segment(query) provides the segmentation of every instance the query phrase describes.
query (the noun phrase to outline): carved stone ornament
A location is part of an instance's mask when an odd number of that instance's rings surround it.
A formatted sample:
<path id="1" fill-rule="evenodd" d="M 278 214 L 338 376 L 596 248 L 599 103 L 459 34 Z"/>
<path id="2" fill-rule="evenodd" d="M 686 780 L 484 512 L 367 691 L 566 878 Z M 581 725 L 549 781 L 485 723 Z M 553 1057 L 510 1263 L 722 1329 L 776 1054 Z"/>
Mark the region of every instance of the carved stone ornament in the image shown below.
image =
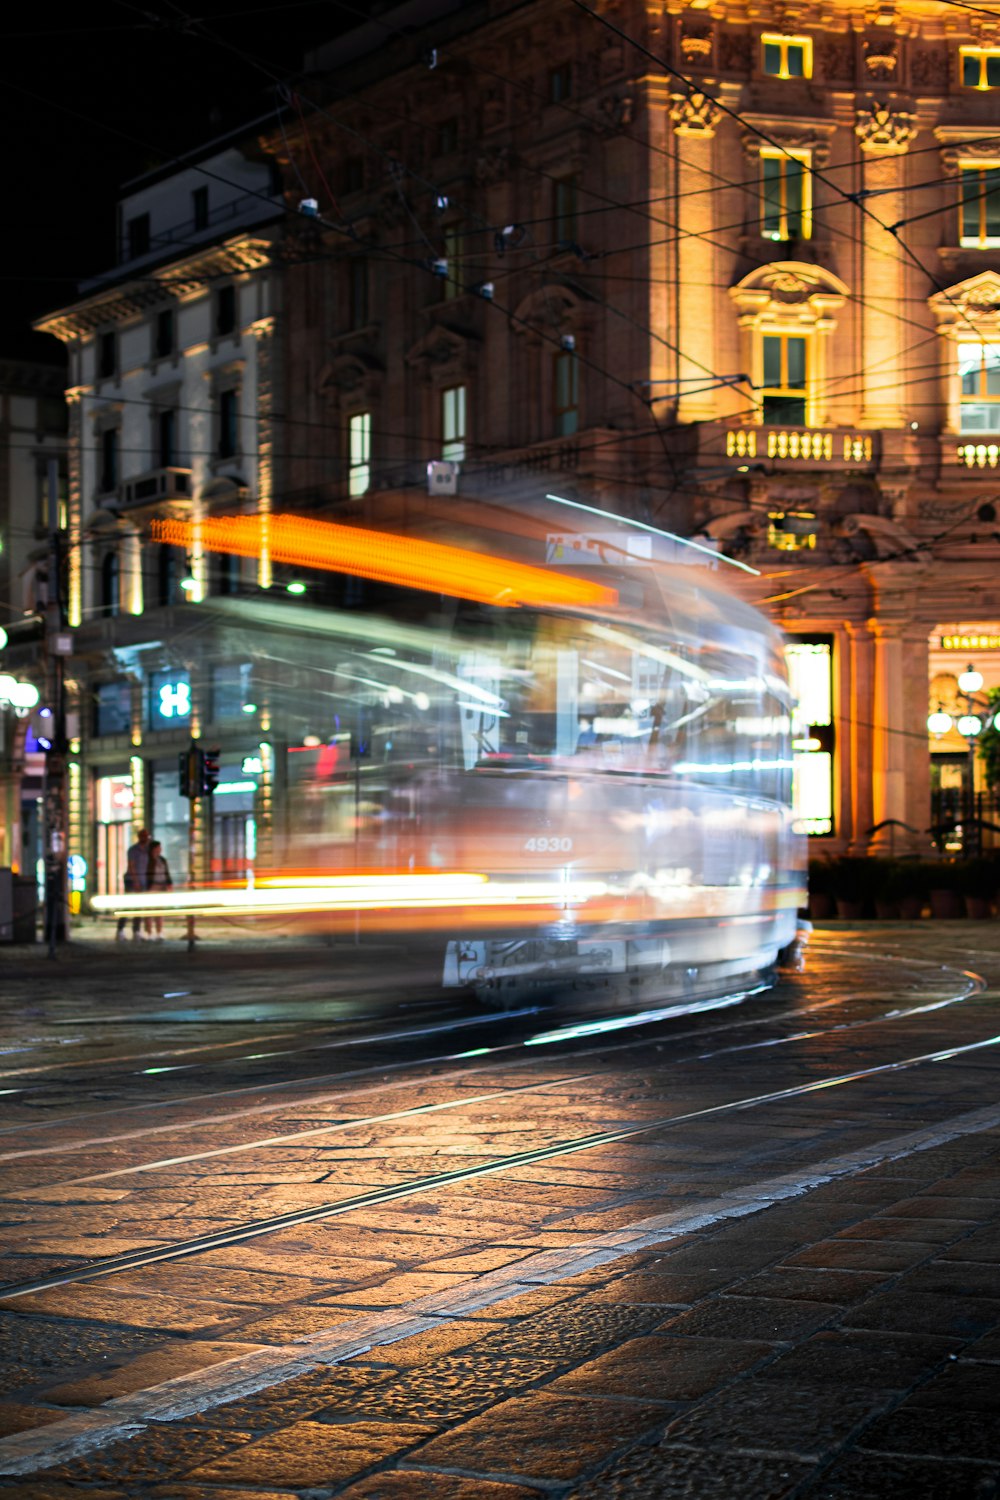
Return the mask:
<path id="1" fill-rule="evenodd" d="M 881 38 L 877 40 L 870 40 L 865 43 L 865 67 L 872 80 L 878 82 L 890 82 L 895 75 L 898 64 L 898 44 L 895 38 Z"/>
<path id="2" fill-rule="evenodd" d="M 870 99 L 856 110 L 855 132 L 859 140 L 862 151 L 874 154 L 901 154 L 906 152 L 916 132 L 915 117 L 912 113 L 901 110 L 892 103 Z"/>
<path id="3" fill-rule="evenodd" d="M 353 396 L 363 393 L 367 396 L 373 395 L 377 389 L 381 372 L 375 362 L 364 356 L 346 353 L 335 356 L 320 372 L 318 384 L 321 392 L 334 400 L 347 396 Z"/>
<path id="4" fill-rule="evenodd" d="M 483 151 L 477 157 L 474 164 L 474 177 L 479 186 L 490 187 L 501 181 L 510 174 L 510 156 L 509 149 L 505 146 Z"/>
<path id="5" fill-rule="evenodd" d="M 630 95 L 605 95 L 599 102 L 595 122 L 596 127 L 602 135 L 609 136 L 628 128 L 633 118 L 633 101 Z"/>
<path id="6" fill-rule="evenodd" d="M 817 265 L 795 261 L 771 263 L 755 269 L 728 291 L 738 310 L 740 326 L 755 328 L 785 325 L 790 315 L 794 322 L 822 331 L 834 327 L 833 315 L 849 294 L 847 286 L 831 272 Z"/>
<path id="7" fill-rule="evenodd" d="M 932 295 L 928 301 L 937 321 L 938 331 L 959 339 L 967 339 L 977 334 L 985 340 L 995 341 L 1000 335 L 1000 274 L 992 270 L 988 270 Z"/>
<path id="8" fill-rule="evenodd" d="M 828 163 L 830 154 L 830 142 L 834 127 L 819 129 L 807 126 L 803 128 L 795 129 L 781 123 L 775 123 L 774 118 L 747 114 L 742 117 L 746 122 L 759 128 L 747 131 L 741 138 L 743 150 L 748 160 L 755 161 L 759 158 L 761 151 L 775 144 L 789 151 L 808 152 L 811 165 L 822 170 Z"/>
<path id="9" fill-rule="evenodd" d="M 698 91 L 683 95 L 679 94 L 671 95 L 670 115 L 674 124 L 675 132 L 678 136 L 698 136 L 709 138 L 713 136 L 722 112 L 713 100 Z"/>
<path id="10" fill-rule="evenodd" d="M 694 15 L 688 15 L 682 20 L 679 41 L 681 54 L 685 62 L 698 66 L 706 63 L 712 54 L 714 38 L 714 29 L 710 18 L 703 13 Z"/>

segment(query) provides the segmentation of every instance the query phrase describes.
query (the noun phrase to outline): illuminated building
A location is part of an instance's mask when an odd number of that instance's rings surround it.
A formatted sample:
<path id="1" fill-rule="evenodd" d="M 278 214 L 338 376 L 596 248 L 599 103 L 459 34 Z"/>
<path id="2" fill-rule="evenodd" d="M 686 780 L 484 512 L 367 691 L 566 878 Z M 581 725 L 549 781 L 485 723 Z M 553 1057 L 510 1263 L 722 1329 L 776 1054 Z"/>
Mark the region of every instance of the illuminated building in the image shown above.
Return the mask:
<path id="1" fill-rule="evenodd" d="M 745 591 L 783 623 L 810 678 L 801 781 L 810 787 L 809 825 L 821 850 L 928 848 L 932 776 L 969 775 L 963 745 L 927 739 L 930 683 L 943 673 L 942 638 L 1000 634 L 1000 136 L 1000 14 L 923 0 L 877 5 L 667 4 L 429 7 L 419 28 L 393 9 L 311 57 L 312 99 L 272 148 L 315 189 L 320 217 L 294 222 L 286 286 L 289 401 L 317 434 L 289 458 L 288 487 L 352 514 L 414 514 L 427 461 L 458 460 L 457 505 L 464 496 L 531 495 L 546 487 L 710 539 L 761 571 Z M 997 644 L 973 652 L 987 688 L 1000 685 Z"/>
<path id="2" fill-rule="evenodd" d="M 191 166 L 130 190 L 123 204 L 123 263 L 40 324 L 66 341 L 71 357 L 70 587 L 91 725 L 84 744 L 92 840 L 107 839 L 94 809 L 131 788 L 147 819 L 191 725 L 212 733 L 212 667 L 183 654 L 199 607 L 218 593 L 307 587 L 269 554 L 225 567 L 197 542 L 198 521 L 223 512 L 286 512 L 402 532 L 428 523 L 428 485 L 460 521 L 469 501 L 531 502 L 549 491 L 700 539 L 759 571 L 738 584 L 788 630 L 804 699 L 800 743 L 803 814 L 820 850 L 927 849 L 933 779 L 969 776 L 963 742 L 928 740 L 926 715 L 971 659 L 991 686 L 1000 685 L 1000 84 L 1000 15 L 929 0 L 867 5 L 689 4 L 593 6 L 540 1 L 510 6 L 441 3 L 389 9 L 310 57 L 296 106 L 254 130 L 252 147 L 216 152 L 207 181 Z M 233 634 L 217 696 L 248 717 L 224 721 L 234 787 L 244 762 L 261 765 L 249 841 L 277 822 L 309 725 L 274 719 Z M 193 523 L 190 557 L 150 546 L 146 523 L 158 515 Z M 174 218 L 157 220 L 157 193 L 175 202 Z"/>

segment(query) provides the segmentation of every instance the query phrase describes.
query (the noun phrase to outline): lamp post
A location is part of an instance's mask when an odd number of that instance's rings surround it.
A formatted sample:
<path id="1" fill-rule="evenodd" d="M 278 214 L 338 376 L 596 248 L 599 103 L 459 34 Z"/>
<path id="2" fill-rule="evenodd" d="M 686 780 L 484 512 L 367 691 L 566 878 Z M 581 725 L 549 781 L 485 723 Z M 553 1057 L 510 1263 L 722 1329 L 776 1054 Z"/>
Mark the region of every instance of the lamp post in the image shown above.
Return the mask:
<path id="1" fill-rule="evenodd" d="M 984 727 L 984 719 L 977 710 L 980 706 L 975 698 L 983 685 L 983 675 L 971 664 L 958 676 L 957 683 L 960 695 L 965 701 L 965 711 L 955 719 L 938 704 L 937 709 L 928 716 L 927 729 L 938 738 L 954 727 L 967 743 L 966 795 L 964 799 L 963 824 L 963 847 L 966 854 L 981 853 L 982 825 L 976 809 L 975 776 L 976 745 Z"/>
<path id="2" fill-rule="evenodd" d="M 976 854 L 980 853 L 981 837 L 981 824 L 976 815 L 975 778 L 975 764 L 977 740 L 983 728 L 983 718 L 973 710 L 977 707 L 975 696 L 983 686 L 983 677 L 971 663 L 958 678 L 959 691 L 965 699 L 966 712 L 957 719 L 956 729 L 966 739 L 968 747 L 968 802 L 967 833 L 964 841 L 967 853 Z"/>

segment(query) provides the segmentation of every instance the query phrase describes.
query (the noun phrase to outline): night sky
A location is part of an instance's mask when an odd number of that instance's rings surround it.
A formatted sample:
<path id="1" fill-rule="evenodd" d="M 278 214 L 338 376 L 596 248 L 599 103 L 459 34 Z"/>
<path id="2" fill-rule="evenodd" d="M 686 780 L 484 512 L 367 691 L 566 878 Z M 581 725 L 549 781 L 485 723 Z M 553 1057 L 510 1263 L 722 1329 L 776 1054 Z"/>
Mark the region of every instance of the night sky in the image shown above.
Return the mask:
<path id="1" fill-rule="evenodd" d="M 275 77 L 295 78 L 305 51 L 362 22 L 370 7 L 362 0 L 257 5 L 253 0 L 100 0 L 92 6 L 17 7 L 6 11 L 0 72 L 2 107 L 5 113 L 7 213 L 4 247 L 0 356 L 60 360 L 58 342 L 30 331 L 30 319 L 73 300 L 79 281 L 113 265 L 115 257 L 115 204 L 120 184 L 275 108 Z"/>

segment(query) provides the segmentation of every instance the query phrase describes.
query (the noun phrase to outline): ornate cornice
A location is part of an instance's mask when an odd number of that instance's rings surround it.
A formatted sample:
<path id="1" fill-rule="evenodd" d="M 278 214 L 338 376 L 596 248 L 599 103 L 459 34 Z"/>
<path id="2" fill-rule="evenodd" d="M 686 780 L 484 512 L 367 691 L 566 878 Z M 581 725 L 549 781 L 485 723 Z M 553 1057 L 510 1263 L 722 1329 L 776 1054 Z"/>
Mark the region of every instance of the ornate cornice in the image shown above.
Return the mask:
<path id="1" fill-rule="evenodd" d="M 833 315 L 849 294 L 847 286 L 835 275 L 821 267 L 803 262 L 774 262 L 753 270 L 728 292 L 738 310 L 740 326 L 757 327 L 791 319 L 824 331 L 834 326 Z"/>
<path id="2" fill-rule="evenodd" d="M 131 319 L 171 298 L 182 302 L 206 293 L 208 283 L 217 278 L 248 274 L 270 264 L 272 245 L 271 239 L 253 236 L 238 236 L 190 256 L 153 269 L 141 277 L 124 281 L 95 292 L 71 306 L 45 316 L 34 323 L 36 331 L 49 333 L 67 343 L 87 336 L 99 328 Z"/>

